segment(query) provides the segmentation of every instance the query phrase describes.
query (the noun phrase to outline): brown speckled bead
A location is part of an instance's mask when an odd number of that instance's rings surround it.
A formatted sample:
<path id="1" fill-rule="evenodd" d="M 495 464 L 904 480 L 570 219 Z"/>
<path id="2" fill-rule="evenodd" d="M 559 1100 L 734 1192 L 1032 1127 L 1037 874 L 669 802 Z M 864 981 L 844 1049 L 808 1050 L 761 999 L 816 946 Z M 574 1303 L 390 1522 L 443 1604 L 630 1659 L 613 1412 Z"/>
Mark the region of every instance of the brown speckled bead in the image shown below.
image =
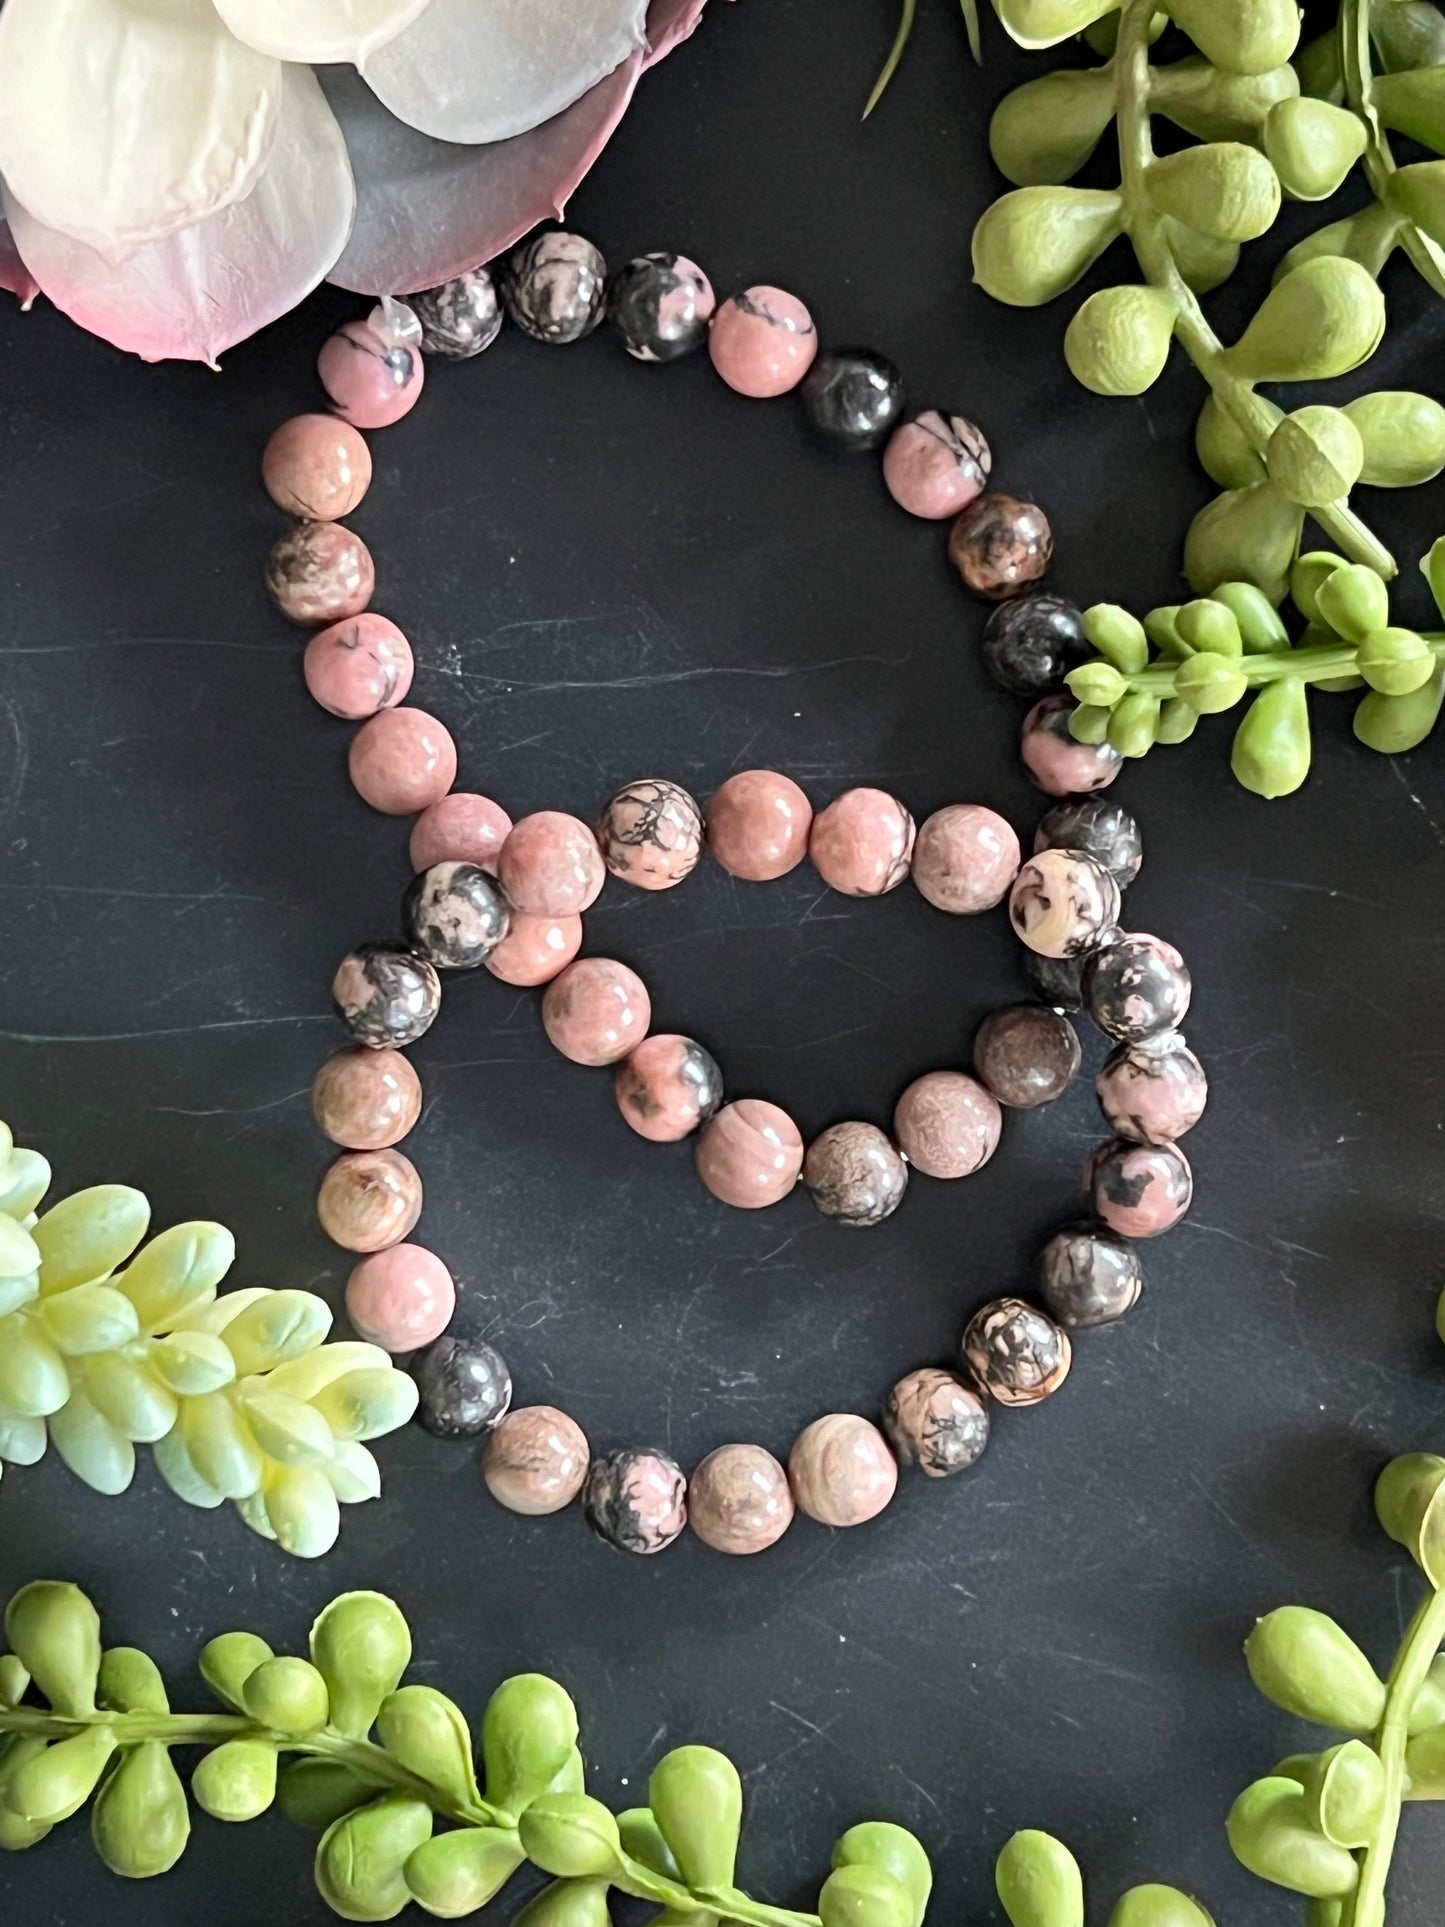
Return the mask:
<path id="1" fill-rule="evenodd" d="M 963 1358 L 979 1384 L 1002 1404 L 1024 1406 L 1042 1401 L 1063 1385 L 1073 1359 L 1069 1336 L 1041 1311 L 1017 1298 L 1004 1298 L 983 1306 L 968 1324 L 963 1341 Z"/>
<path id="2" fill-rule="evenodd" d="M 539 917 L 516 914 L 512 916 L 507 934 L 485 960 L 485 968 L 498 979 L 515 986 L 537 986 L 551 981 L 575 958 L 583 938 L 582 920 L 579 916 Z"/>
<path id="3" fill-rule="evenodd" d="M 266 586 L 280 612 L 301 627 L 330 624 L 365 610 L 374 589 L 374 566 L 368 548 L 352 530 L 333 522 L 301 521 L 274 543 L 266 564 Z"/>
<path id="4" fill-rule="evenodd" d="M 1165 1233 L 1181 1220 L 1190 1207 L 1193 1190 L 1192 1170 L 1185 1155 L 1175 1144 L 1145 1145 L 1118 1140 L 1100 1147 L 1090 1159 L 1087 1174 L 1096 1212 L 1112 1229 L 1129 1238 L 1147 1238 Z"/>
<path id="5" fill-rule="evenodd" d="M 803 1164 L 803 1141 L 794 1120 L 777 1106 L 756 1098 L 743 1098 L 723 1106 L 699 1133 L 695 1154 L 698 1174 L 709 1191 L 723 1202 L 744 1209 L 762 1208 L 778 1202 L 793 1189 Z"/>
<path id="6" fill-rule="evenodd" d="M 542 1021 L 550 1042 L 574 1063 L 596 1067 L 613 1063 L 627 1056 L 646 1037 L 651 1017 L 650 997 L 641 979 L 629 967 L 614 959 L 598 957 L 575 961 L 553 979 L 542 999 Z"/>
<path id="7" fill-rule="evenodd" d="M 701 812 L 695 799 L 681 785 L 662 779 L 642 779 L 626 786 L 609 801 L 596 834 L 607 868 L 620 879 L 645 890 L 658 891 L 672 887 L 690 875 L 701 855 L 703 829 Z"/>
<path id="8" fill-rule="evenodd" d="M 317 1124 L 331 1141 L 350 1150 L 379 1150 L 396 1144 L 414 1127 L 422 1107 L 422 1086 L 412 1065 L 398 1050 L 353 1047 L 338 1052 L 321 1065 L 312 1088 L 312 1108 Z"/>
<path id="9" fill-rule="evenodd" d="M 1097 947 L 1118 922 L 1120 891 L 1111 874 L 1093 859 L 1073 851 L 1046 850 L 1033 855 L 1021 868 L 1010 895 L 1010 917 L 1015 931 L 1028 948 L 1044 956 L 1059 958 L 1081 956 Z"/>
<path id="10" fill-rule="evenodd" d="M 733 1443 L 714 1449 L 695 1469 L 688 1488 L 689 1521 L 697 1537 L 714 1550 L 740 1556 L 756 1554 L 775 1544 L 794 1519 L 795 1505 L 784 1467 L 765 1449 L 752 1443 Z"/>
<path id="11" fill-rule="evenodd" d="M 897 888 L 908 875 L 916 828 L 910 813 L 898 799 L 879 789 L 860 787 L 842 793 L 814 817 L 809 838 L 809 854 L 823 881 L 839 892 L 854 896 L 877 896 Z"/>
<path id="12" fill-rule="evenodd" d="M 1029 710 L 1021 726 L 1020 756 L 1033 782 L 1046 793 L 1058 798 L 1095 793 L 1111 784 L 1123 768 L 1123 758 L 1108 742 L 1094 746 L 1076 740 L 1069 731 L 1069 718 L 1078 706 L 1072 695 L 1062 692 L 1044 697 Z"/>
<path id="13" fill-rule="evenodd" d="M 687 1481 L 676 1461 L 656 1447 L 637 1450 L 619 1450 L 594 1460 L 589 1468 L 583 1494 L 584 1512 L 592 1531 L 606 1543 L 622 1551 L 645 1556 L 662 1551 L 680 1536 L 688 1520 Z"/>
<path id="14" fill-rule="evenodd" d="M 1060 1325 L 1073 1329 L 1089 1328 L 1109 1323 L 1123 1316 L 1137 1303 L 1143 1288 L 1143 1267 L 1133 1244 L 1101 1224 L 1087 1223 L 1064 1228 L 1049 1239 L 1037 1260 L 1039 1291 L 1049 1312 Z"/>
<path id="15" fill-rule="evenodd" d="M 588 1474 L 589 1450 L 586 1436 L 572 1418 L 554 1407 L 543 1405 L 510 1410 L 490 1432 L 483 1459 L 483 1478 L 493 1497 L 507 1509 L 530 1517 L 562 1511 L 579 1494 Z"/>
<path id="16" fill-rule="evenodd" d="M 813 811 L 807 796 L 793 780 L 779 772 L 749 769 L 733 776 L 712 796 L 706 811 L 706 838 L 716 861 L 731 875 L 749 881 L 770 881 L 790 872 L 806 856 Z"/>
<path id="17" fill-rule="evenodd" d="M 989 1438 L 989 1415 L 986 1403 L 954 1373 L 936 1368 L 921 1368 L 900 1379 L 889 1392 L 884 1414 L 884 1426 L 901 1466 L 917 1464 L 927 1477 L 944 1478 L 972 1466 L 981 1457 Z"/>
<path id="18" fill-rule="evenodd" d="M 843 1225 L 870 1226 L 884 1221 L 901 1204 L 908 1182 L 907 1165 L 885 1132 L 864 1121 L 847 1121 L 827 1128 L 809 1145 L 802 1168 L 803 1181 L 819 1211 Z"/>
<path id="19" fill-rule="evenodd" d="M 1120 1044 L 1105 1061 L 1095 1082 L 1100 1108 L 1119 1137 L 1150 1145 L 1174 1142 L 1197 1124 L 1206 1106 L 1209 1085 L 1201 1062 L 1177 1034 L 1169 1033 L 1140 1044 Z"/>
<path id="20" fill-rule="evenodd" d="M 323 1230 L 337 1244 L 358 1254 L 379 1251 L 405 1239 L 420 1218 L 423 1199 L 422 1179 L 408 1158 L 394 1149 L 346 1152 L 334 1161 L 323 1177 L 317 1197 L 317 1215 Z"/>
<path id="21" fill-rule="evenodd" d="M 581 820 L 562 811 L 541 811 L 520 819 L 508 834 L 498 858 L 497 874 L 513 907 L 528 915 L 580 914 L 594 902 L 605 882 L 605 866 L 593 832 Z"/>
<path id="22" fill-rule="evenodd" d="M 281 424 L 270 437 L 263 454 L 262 479 L 271 499 L 285 512 L 311 521 L 331 521 L 350 514 L 364 497 L 372 477 L 372 461 L 368 445 L 356 428 L 330 414 L 301 414 Z"/>
<path id="23" fill-rule="evenodd" d="M 908 1087 L 899 1100 L 894 1113 L 894 1135 L 901 1150 L 918 1171 L 935 1178 L 952 1179 L 970 1175 L 986 1164 L 996 1150 L 1003 1122 L 997 1100 L 980 1082 L 964 1073 L 944 1070 L 925 1074 Z"/>
<path id="24" fill-rule="evenodd" d="M 1021 853 L 1018 838 L 1011 826 L 995 812 L 979 805 L 955 804 L 932 814 L 919 829 L 910 864 L 914 884 L 931 905 L 950 914 L 976 914 L 996 906 L 1006 896 L 1018 869 Z"/>
<path id="25" fill-rule="evenodd" d="M 654 1142 L 673 1142 L 685 1137 L 715 1114 L 722 1101 L 722 1076 L 718 1064 L 702 1046 L 683 1035 L 663 1033 L 644 1039 L 618 1068 L 615 1085 L 616 1100 L 626 1122 L 640 1135 Z"/>
<path id="26" fill-rule="evenodd" d="M 977 496 L 954 521 L 949 537 L 948 555 L 969 588 L 982 595 L 998 600 L 1015 594 L 1045 573 L 1052 554 L 1052 535 L 1047 518 L 1037 506 L 1003 493 L 987 493 Z"/>
<path id="27" fill-rule="evenodd" d="M 898 1466 L 881 1431 L 862 1416 L 838 1413 L 819 1418 L 804 1429 L 794 1443 L 788 1462 L 789 1481 L 798 1508 L 821 1524 L 848 1528 L 874 1518 L 888 1505 L 897 1487 Z"/>
<path id="28" fill-rule="evenodd" d="M 993 1013 L 980 1028 L 974 1043 L 974 1065 L 977 1075 L 1001 1103 L 1012 1108 L 1031 1108 L 1054 1101 L 1070 1087 L 1079 1072 L 1082 1055 L 1080 1042 L 1072 1024 L 1054 1009 L 1038 1004 L 1013 1006 Z"/>
<path id="29" fill-rule="evenodd" d="M 342 960 L 332 985 L 335 1008 L 357 1043 L 374 1048 L 403 1047 L 417 1041 L 431 1025 L 440 1007 L 441 986 L 438 974 L 429 962 L 393 945 L 371 943 L 358 946 Z"/>

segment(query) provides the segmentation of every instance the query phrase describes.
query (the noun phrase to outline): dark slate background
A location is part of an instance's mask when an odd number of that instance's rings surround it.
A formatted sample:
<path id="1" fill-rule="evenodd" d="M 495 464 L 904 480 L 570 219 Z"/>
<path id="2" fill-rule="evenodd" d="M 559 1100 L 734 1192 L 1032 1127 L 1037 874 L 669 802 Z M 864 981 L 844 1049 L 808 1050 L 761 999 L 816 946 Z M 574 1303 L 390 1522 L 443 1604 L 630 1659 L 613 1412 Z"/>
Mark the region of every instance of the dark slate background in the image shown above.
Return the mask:
<path id="1" fill-rule="evenodd" d="M 1187 1226 L 1148 1252 L 1148 1295 L 1124 1326 L 1084 1339 L 1065 1395 L 1001 1422 L 982 1468 L 942 1489 L 911 1478 L 880 1523 L 839 1535 L 802 1521 L 766 1558 L 728 1563 L 690 1539 L 646 1563 L 592 1543 L 578 1516 L 521 1521 L 487 1499 L 473 1449 L 409 1432 L 380 1446 L 388 1488 L 318 1568 L 288 1561 L 225 1514 L 184 1509 L 145 1465 L 124 1500 L 91 1496 L 56 1463 L 7 1472 L 0 1490 L 0 1583 L 68 1574 L 97 1594 L 112 1639 L 146 1644 L 190 1703 L 201 1641 L 240 1624 L 295 1650 L 319 1604 L 348 1585 L 392 1588 L 412 1616 L 423 1672 L 474 1711 L 507 1672 L 548 1668 L 577 1694 L 595 1790 L 626 1805 L 668 1744 L 706 1738 L 733 1753 L 752 1797 L 743 1878 L 772 1899 L 810 1906 L 837 1832 L 868 1814 L 916 1827 L 936 1855 L 939 1920 L 999 1921 L 991 1859 L 1015 1826 L 1054 1828 L 1084 1859 L 1099 1921 L 1130 1881 L 1162 1878 L 1199 1891 L 1222 1920 L 1276 1927 L 1300 1909 L 1233 1866 L 1221 1827 L 1234 1793 L 1306 1737 L 1252 1695 L 1238 1652 L 1253 1616 L 1291 1599 L 1331 1609 L 1386 1664 L 1416 1585 L 1371 1518 L 1369 1481 L 1390 1453 L 1445 1445 L 1445 1357 L 1430 1331 L 1441 1253 L 1440 878 L 1445 790 L 1437 746 L 1390 764 L 1353 744 L 1346 699 L 1317 699 L 1318 767 L 1303 795 L 1267 808 L 1230 782 L 1227 721 L 1127 772 L 1116 791 L 1141 817 L 1149 855 L 1129 916 L 1183 946 L 1198 985 L 1188 1033 L 1214 1075 L 1213 1105 L 1191 1141 L 1198 1201 Z M 338 1304 L 347 1268 L 310 1217 L 326 1149 L 309 1121 L 307 1086 L 335 1038 L 325 986 L 349 943 L 394 928 L 407 830 L 366 810 L 345 782 L 346 730 L 305 698 L 298 637 L 267 608 L 260 564 L 280 523 L 255 480 L 261 443 L 283 416 L 315 403 L 314 350 L 354 300 L 328 291 L 211 372 L 131 363 L 47 312 L 0 311 L 0 877 L 3 1116 L 55 1162 L 58 1193 L 109 1178 L 145 1187 L 159 1224 L 213 1214 L 237 1230 L 236 1282 L 308 1285 Z M 375 442 L 377 480 L 356 522 L 378 557 L 378 606 L 407 628 L 420 658 L 415 694 L 457 732 L 467 787 L 589 815 L 626 778 L 663 772 L 706 794 L 738 766 L 776 764 L 821 799 L 857 782 L 895 787 L 921 816 L 956 798 L 986 799 L 1027 831 L 1042 807 L 1015 765 L 1016 710 L 978 666 L 981 615 L 946 570 L 940 533 L 893 510 L 870 463 L 838 463 L 811 447 L 793 406 L 741 402 L 698 359 L 666 371 L 631 363 L 607 334 L 563 353 L 508 335 L 478 364 L 433 367 L 422 406 Z M 949 1355 L 972 1308 L 1020 1285 L 1101 1127 L 1086 1082 L 1049 1114 L 1014 1118 L 988 1172 L 956 1188 L 919 1181 L 896 1220 L 863 1236 L 824 1223 L 801 1194 L 765 1215 L 729 1214 L 695 1185 L 686 1146 L 645 1146 L 620 1123 L 607 1084 L 550 1052 L 532 993 L 461 981 L 417 1056 L 430 1108 L 408 1147 L 430 1187 L 422 1234 L 458 1271 L 466 1329 L 486 1329 L 511 1359 L 520 1399 L 568 1407 L 599 1447 L 656 1440 L 689 1465 L 724 1439 L 757 1438 L 778 1453 L 821 1411 L 872 1408 L 902 1369 Z M 609 254 L 682 246 L 724 287 L 775 278 L 808 297 L 829 340 L 875 342 L 904 365 L 916 398 L 976 414 L 995 444 L 1000 485 L 1046 503 L 1059 537 L 1055 584 L 1080 599 L 1173 600 L 1181 529 L 1207 492 L 1188 445 L 1200 385 L 1184 365 L 1138 403 L 1084 397 L 1057 352 L 1067 309 L 1006 313 L 969 286 L 968 232 L 996 185 L 983 148 L 987 105 L 1030 65 L 992 39 L 980 74 L 948 5 L 927 6 L 896 88 L 866 128 L 856 114 L 893 24 L 874 0 L 714 6 L 694 43 L 653 75 L 572 213 Z M 809 871 L 756 891 L 709 869 L 661 900 L 608 890 L 587 939 L 646 975 L 661 1025 L 691 1029 L 719 1053 L 732 1090 L 774 1096 L 811 1132 L 839 1116 L 884 1117 L 905 1081 L 961 1059 L 984 1012 L 1021 994 L 1020 961 L 1001 918 L 945 920 L 905 889 L 883 903 L 825 896 Z M 103 1873 L 78 1823 L 0 1871 L 9 1921 L 322 1922 L 305 1839 L 278 1818 L 231 1832 L 201 1818 L 184 1863 L 163 1885 L 127 1888 Z M 1438 317 L 1395 269 L 1390 344 L 1354 387 L 1438 382 Z M 1415 560 L 1445 520 L 1441 486 L 1366 502 L 1406 560 L 1403 609 L 1426 619 Z M 1445 1846 L 1412 1811 L 1391 1909 L 1404 1927 L 1436 1920 Z M 1270 245 L 1216 306 L 1232 330 L 1265 283 Z"/>

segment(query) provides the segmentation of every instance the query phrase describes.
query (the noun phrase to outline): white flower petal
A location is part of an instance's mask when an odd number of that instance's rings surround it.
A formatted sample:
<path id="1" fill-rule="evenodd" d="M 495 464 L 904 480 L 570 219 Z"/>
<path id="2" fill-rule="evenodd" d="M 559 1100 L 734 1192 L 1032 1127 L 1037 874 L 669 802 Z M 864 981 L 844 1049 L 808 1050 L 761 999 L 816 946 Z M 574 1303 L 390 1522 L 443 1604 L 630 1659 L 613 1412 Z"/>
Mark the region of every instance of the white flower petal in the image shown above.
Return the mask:
<path id="1" fill-rule="evenodd" d="M 242 44 L 225 28 L 209 0 L 147 0 L 144 6 L 108 0 L 7 0 L 0 14 L 0 167 L 13 193 L 38 222 L 103 250 L 118 252 L 204 219 L 249 193 L 267 161 L 280 109 L 283 76 L 278 62 Z"/>
<path id="2" fill-rule="evenodd" d="M 233 33 L 252 47 L 284 61 L 315 63 L 358 62 L 411 24 L 432 0 L 213 0 L 217 11 Z"/>
<path id="3" fill-rule="evenodd" d="M 365 79 L 392 113 L 420 131 L 451 143 L 490 143 L 526 131 L 561 112 L 643 46 L 647 0 L 485 0 L 434 0 L 417 21 L 359 64 Z"/>
<path id="4" fill-rule="evenodd" d="M 137 248 L 121 265 L 35 221 L 7 185 L 4 207 L 25 263 L 48 298 L 83 326 L 148 360 L 179 358 L 213 362 L 220 353 L 294 307 L 327 274 L 348 238 L 355 204 L 355 189 L 341 132 L 312 73 L 304 67 L 287 66 L 281 123 L 269 166 L 249 197 L 192 228 Z"/>

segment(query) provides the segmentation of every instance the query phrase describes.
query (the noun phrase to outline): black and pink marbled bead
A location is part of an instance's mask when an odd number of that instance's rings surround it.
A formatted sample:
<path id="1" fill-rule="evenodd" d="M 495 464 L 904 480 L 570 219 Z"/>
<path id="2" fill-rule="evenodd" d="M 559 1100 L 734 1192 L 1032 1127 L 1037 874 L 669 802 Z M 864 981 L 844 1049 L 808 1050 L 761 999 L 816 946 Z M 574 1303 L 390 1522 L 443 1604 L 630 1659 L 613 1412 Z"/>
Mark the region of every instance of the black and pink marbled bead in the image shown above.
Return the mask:
<path id="1" fill-rule="evenodd" d="M 1175 1029 L 1189 1009 L 1192 991 L 1190 974 L 1179 951 L 1165 941 L 1148 933 L 1122 933 L 1096 950 L 1088 959 L 1081 979 L 1087 1010 L 1098 1027 L 1118 1042 L 1136 1042 Z"/>
<path id="2" fill-rule="evenodd" d="M 583 1491 L 583 1506 L 588 1523 L 599 1538 L 621 1551 L 650 1556 L 668 1547 L 683 1531 L 687 1522 L 687 1480 L 675 1460 L 658 1448 L 618 1450 L 592 1461 Z"/>
<path id="3" fill-rule="evenodd" d="M 1177 1035 L 1171 1033 L 1140 1043 L 1123 1043 L 1108 1056 L 1096 1079 L 1096 1091 L 1103 1114 L 1119 1137 L 1148 1145 L 1171 1144 L 1197 1125 L 1207 1103 L 1208 1079 L 1198 1058 Z"/>
<path id="4" fill-rule="evenodd" d="M 1106 742 L 1097 746 L 1080 742 L 1069 731 L 1069 718 L 1078 706 L 1071 694 L 1064 692 L 1042 698 L 1026 715 L 1021 730 L 1020 755 L 1033 782 L 1048 794 L 1061 797 L 1096 792 L 1114 782 L 1122 767 L 1121 754 Z"/>
<path id="5" fill-rule="evenodd" d="M 1117 1138 L 1096 1148 L 1086 1167 L 1086 1186 L 1092 1193 L 1095 1212 L 1112 1229 L 1127 1238 L 1149 1238 L 1171 1230 L 1187 1213 L 1193 1196 L 1192 1170 L 1183 1152 L 1174 1144 L 1144 1145 Z"/>
<path id="6" fill-rule="evenodd" d="M 1143 1268 L 1137 1253 L 1130 1241 L 1102 1225 L 1087 1223 L 1064 1228 L 1048 1240 L 1038 1258 L 1039 1293 L 1057 1324 L 1074 1330 L 1107 1324 L 1123 1316 L 1137 1303 L 1143 1288 Z"/>
<path id="7" fill-rule="evenodd" d="M 507 900 L 494 880 L 478 866 L 465 861 L 445 860 L 418 873 L 408 888 L 403 903 L 403 922 L 414 948 L 437 969 L 463 970 L 476 968 L 485 963 L 508 933 L 511 913 Z"/>
<path id="8" fill-rule="evenodd" d="M 706 341 L 710 322 L 717 306 L 715 293 L 705 272 L 687 257 L 672 252 L 652 252 L 632 259 L 613 276 L 606 311 L 630 356 L 650 363 L 670 362 L 696 350 Z"/>
<path id="9" fill-rule="evenodd" d="M 606 263 L 600 251 L 582 235 L 547 230 L 517 248 L 509 258 L 501 287 L 502 300 L 512 321 L 535 339 L 552 344 L 567 344 L 586 336 L 602 319 L 606 295 Z"/>
<path id="10" fill-rule="evenodd" d="M 441 1004 L 441 983 L 433 964 L 409 951 L 389 944 L 369 943 L 358 946 L 344 958 L 333 979 L 333 997 L 337 1012 L 355 1041 L 374 1049 L 403 1048 L 417 1041 L 433 1023 Z"/>

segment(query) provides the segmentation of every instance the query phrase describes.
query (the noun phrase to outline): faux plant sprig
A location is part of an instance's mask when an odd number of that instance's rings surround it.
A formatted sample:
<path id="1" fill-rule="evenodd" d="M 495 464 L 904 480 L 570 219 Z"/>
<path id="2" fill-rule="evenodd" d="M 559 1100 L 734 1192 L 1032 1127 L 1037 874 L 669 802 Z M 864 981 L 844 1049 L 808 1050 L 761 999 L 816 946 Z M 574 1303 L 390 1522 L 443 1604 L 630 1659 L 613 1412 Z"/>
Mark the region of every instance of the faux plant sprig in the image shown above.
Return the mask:
<path id="1" fill-rule="evenodd" d="M 1325 551 L 1299 556 L 1290 573 L 1291 596 L 1306 625 L 1293 643 L 1279 613 L 1253 584 L 1226 582 L 1205 598 L 1153 610 L 1141 621 L 1115 604 L 1097 604 L 1083 615 L 1085 633 L 1097 654 L 1065 679 L 1080 706 L 1070 715 L 1069 729 L 1081 742 L 1109 742 L 1125 756 L 1142 757 L 1157 743 L 1179 743 L 1191 736 L 1201 715 L 1222 712 L 1252 697 L 1234 738 L 1231 769 L 1243 786 L 1266 799 L 1290 794 L 1304 782 L 1312 760 L 1307 690 L 1366 691 L 1354 710 L 1354 733 L 1364 745 L 1387 754 L 1413 749 L 1431 733 L 1445 701 L 1445 632 L 1422 633 L 1391 623 L 1388 590 L 1376 572 Z M 1445 537 L 1420 562 L 1438 605 L 1445 613 Z"/>
<path id="2" fill-rule="evenodd" d="M 1232 274 L 1241 244 L 1270 230 L 1285 191 L 1329 194 L 1358 157 L 1360 124 L 1341 108 L 1299 98 L 1299 78 L 1289 62 L 1299 34 L 1294 0 L 1260 0 L 1229 8 L 1204 0 L 1174 0 L 1169 16 L 1195 42 L 1199 55 L 1155 67 L 1149 57 L 1158 17 L 1151 0 L 995 0 L 1003 25 L 1025 47 L 1047 46 L 1118 13 L 1115 51 L 1099 68 L 1051 72 L 1014 91 L 997 108 L 989 134 L 995 162 L 1016 187 L 985 212 L 973 232 L 974 277 L 992 296 L 1016 306 L 1042 305 L 1068 290 L 1118 236 L 1129 238 L 1143 279 L 1089 295 L 1068 324 L 1064 351 L 1075 377 L 1098 394 L 1139 395 L 1157 380 L 1177 340 L 1210 386 L 1198 439 L 1205 466 L 1225 491 L 1196 516 L 1186 540 L 1185 573 L 1197 593 L 1239 579 L 1281 598 L 1308 512 L 1340 553 L 1389 577 L 1395 561 L 1349 504 L 1357 480 L 1392 487 L 1426 480 L 1445 466 L 1445 413 L 1423 396 L 1381 395 L 1356 404 L 1343 430 L 1333 410 L 1327 432 L 1308 409 L 1289 416 L 1259 391 L 1260 383 L 1323 380 L 1344 374 L 1372 356 L 1385 330 L 1384 302 L 1373 274 L 1357 260 L 1317 251 L 1282 274 L 1238 340 L 1226 346 L 1208 321 L 1198 299 Z M 1121 182 L 1112 191 L 1068 186 L 1112 122 L 1117 126 Z M 1199 143 L 1159 157 L 1150 132 L 1152 114 L 1167 118 Z"/>
<path id="3" fill-rule="evenodd" d="M 49 1184 L 50 1169 L 40 1154 L 15 1147 L 9 1128 L 0 1123 L 0 1462 L 33 1465 L 51 1443 L 82 1481 L 106 1495 L 123 1492 L 134 1477 L 136 1443 L 150 1443 L 163 1478 L 188 1503 L 212 1509 L 231 1499 L 250 1527 L 300 1557 L 328 1552 L 339 1532 L 340 1506 L 379 1496 L 380 1470 L 365 1443 L 405 1424 L 418 1404 L 416 1382 L 375 1345 L 325 1342 L 333 1317 L 323 1300 L 307 1292 L 253 1288 L 216 1295 L 236 1251 L 230 1231 L 210 1221 L 175 1225 L 139 1250 L 150 1220 L 145 1195 L 125 1185 L 102 1185 L 68 1196 L 36 1219 L 35 1210 Z"/>

